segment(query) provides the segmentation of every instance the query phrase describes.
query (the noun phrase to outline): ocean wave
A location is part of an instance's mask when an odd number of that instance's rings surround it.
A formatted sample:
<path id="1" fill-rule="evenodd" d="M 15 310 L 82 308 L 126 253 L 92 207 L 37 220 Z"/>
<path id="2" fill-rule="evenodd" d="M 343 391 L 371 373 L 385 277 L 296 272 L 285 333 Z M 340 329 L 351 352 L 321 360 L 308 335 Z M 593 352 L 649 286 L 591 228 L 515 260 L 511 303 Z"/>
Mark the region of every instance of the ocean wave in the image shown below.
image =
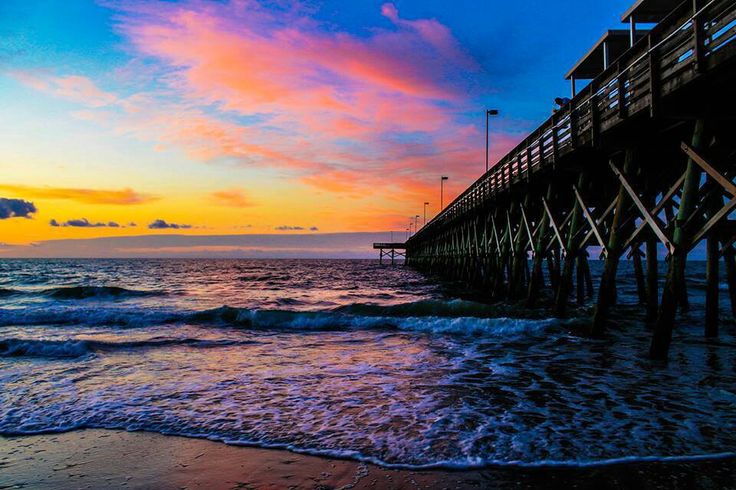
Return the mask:
<path id="1" fill-rule="evenodd" d="M 22 291 L 16 290 L 17 289 L 4 288 L 0 288 L 0 298 L 14 296 L 20 294 L 22 294 Z"/>
<path id="2" fill-rule="evenodd" d="M 44 290 L 40 293 L 58 300 L 69 300 L 95 298 L 113 298 L 120 299 L 134 297 L 155 296 L 164 295 L 164 292 L 143 290 L 136 290 L 113 286 L 69 286 L 65 287 L 57 287 Z"/>
<path id="3" fill-rule="evenodd" d="M 508 316 L 513 310 L 514 316 L 522 315 L 526 318 L 537 318 L 544 313 L 540 311 L 525 310 L 502 304 L 488 304 L 461 299 L 443 300 L 429 299 L 392 305 L 380 305 L 368 303 L 356 303 L 337 307 L 333 311 L 339 313 L 364 316 L 417 317 L 427 316 L 444 317 L 468 317 L 489 318 L 503 316 Z"/>
<path id="4" fill-rule="evenodd" d="M 259 439 L 241 439 L 215 433 L 143 426 L 139 423 L 132 424 L 118 423 L 90 423 L 78 422 L 71 424 L 43 428 L 29 422 L 29 428 L 11 428 L 3 427 L 0 420 L 0 435 L 8 437 L 47 434 L 54 434 L 89 429 L 121 430 L 154 433 L 171 436 L 210 440 L 233 446 L 238 446 L 289 451 L 293 453 L 313 456 L 348 460 L 377 465 L 384 468 L 400 470 L 472 470 L 495 469 L 589 469 L 628 465 L 667 463 L 689 463 L 736 459 L 736 451 L 725 451 L 706 453 L 665 455 L 635 455 L 605 458 L 561 459 L 549 459 L 527 460 L 475 457 L 462 457 L 450 459 L 441 459 L 425 463 L 399 463 L 390 461 L 355 450 L 311 447 L 285 442 L 275 442 Z"/>
<path id="5" fill-rule="evenodd" d="M 351 314 L 333 310 L 310 312 L 239 308 L 226 306 L 200 311 L 175 311 L 144 309 L 125 307 L 70 307 L 33 307 L 19 309 L 0 309 L 0 326 L 53 325 L 109 326 L 125 328 L 139 328 L 169 324 L 192 324 L 205 326 L 228 327 L 258 330 L 317 331 L 387 329 L 422 333 L 468 335 L 507 335 L 539 332 L 560 324 L 560 320 L 551 318 L 534 319 L 505 317 L 482 318 L 471 316 L 403 316 Z"/>
<path id="6" fill-rule="evenodd" d="M 35 357 L 58 358 L 75 358 L 94 353 L 145 348 L 152 348 L 174 346 L 183 346 L 203 348 L 211 348 L 238 345 L 253 344 L 255 341 L 215 340 L 204 340 L 192 338 L 156 338 L 145 340 L 116 342 L 72 339 L 66 340 L 21 339 L 12 338 L 0 340 L 0 357 Z"/>
<path id="7" fill-rule="evenodd" d="M 120 299 L 150 296 L 162 296 L 168 294 L 161 291 L 141 290 L 137 290 L 114 286 L 61 286 L 39 290 L 32 290 L 5 288 L 0 288 L 0 297 L 23 296 L 45 296 L 57 300 L 79 300 L 92 298 L 105 299 Z"/>
<path id="8" fill-rule="evenodd" d="M 502 317 L 492 318 L 425 316 L 371 316 L 341 313 L 337 311 L 315 312 L 300 312 L 280 310 L 259 310 L 224 306 L 219 308 L 194 313 L 188 317 L 188 321 L 196 323 L 219 323 L 243 328 L 306 331 L 390 329 L 416 332 L 467 335 L 490 334 L 502 335 L 538 332 L 561 323 L 558 319 L 549 318 L 541 319 L 529 319 Z"/>

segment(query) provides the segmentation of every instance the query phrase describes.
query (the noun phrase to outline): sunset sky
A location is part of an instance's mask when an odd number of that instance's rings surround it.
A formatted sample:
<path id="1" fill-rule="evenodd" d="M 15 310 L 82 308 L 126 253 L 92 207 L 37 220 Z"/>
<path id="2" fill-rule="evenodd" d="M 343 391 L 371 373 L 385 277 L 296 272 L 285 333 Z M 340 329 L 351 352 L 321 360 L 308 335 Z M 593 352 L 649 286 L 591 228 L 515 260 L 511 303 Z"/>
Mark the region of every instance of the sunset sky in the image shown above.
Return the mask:
<path id="1" fill-rule="evenodd" d="M 439 209 L 439 176 L 449 175 L 445 203 L 478 177 L 484 168 L 484 108 L 498 108 L 502 116 L 492 121 L 492 162 L 550 115 L 553 97 L 569 94 L 562 75 L 607 28 L 618 28 L 616 21 L 631 1 L 594 2 L 579 0 L 518 2 L 446 0 L 374 1 L 164 1 L 1 0 L 0 11 L 0 253 L 17 255 L 21 245 L 54 240 L 139 235 L 311 234 L 405 230 L 410 215 L 422 214 L 422 202 L 430 201 L 430 216 Z"/>

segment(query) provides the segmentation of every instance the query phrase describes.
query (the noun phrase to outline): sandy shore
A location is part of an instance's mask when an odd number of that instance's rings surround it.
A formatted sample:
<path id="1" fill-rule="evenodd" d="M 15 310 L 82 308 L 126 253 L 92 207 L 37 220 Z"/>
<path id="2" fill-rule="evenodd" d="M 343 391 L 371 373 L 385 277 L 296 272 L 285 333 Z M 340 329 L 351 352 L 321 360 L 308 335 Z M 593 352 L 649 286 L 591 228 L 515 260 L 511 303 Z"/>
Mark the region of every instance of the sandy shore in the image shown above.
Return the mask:
<path id="1" fill-rule="evenodd" d="M 666 463 L 632 464 L 582 469 L 489 469 L 469 471 L 416 471 L 394 470 L 348 461 L 300 455 L 285 451 L 230 446 L 216 442 L 148 433 L 101 430 L 85 430 L 68 433 L 6 438 L 0 438 L 0 488 L 100 488 L 113 487 L 170 489 L 193 488 L 269 488 L 342 489 L 385 488 L 389 489 L 420 488 L 454 489 L 481 488 L 593 488 L 597 490 L 620 488 L 642 489 L 653 488 L 681 489 L 702 488 L 736 488 L 736 459 L 689 463 Z"/>

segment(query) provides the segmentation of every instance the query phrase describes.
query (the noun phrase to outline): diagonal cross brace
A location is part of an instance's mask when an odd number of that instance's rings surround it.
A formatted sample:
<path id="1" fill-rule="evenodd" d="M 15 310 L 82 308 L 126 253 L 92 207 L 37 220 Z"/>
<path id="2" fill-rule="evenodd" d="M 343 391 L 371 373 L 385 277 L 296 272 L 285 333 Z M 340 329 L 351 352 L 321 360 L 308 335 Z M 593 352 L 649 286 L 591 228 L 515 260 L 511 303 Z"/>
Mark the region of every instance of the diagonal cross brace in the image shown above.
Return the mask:
<path id="1" fill-rule="evenodd" d="M 647 223 L 649 225 L 660 240 L 666 247 L 670 253 L 674 253 L 674 247 L 668 237 L 662 230 L 655 217 L 653 217 L 644 205 L 635 191 L 622 173 L 618 169 L 613 162 L 609 161 L 610 166 L 631 199 L 640 212 Z"/>
<path id="2" fill-rule="evenodd" d="M 556 223 L 547 203 L 546 199 L 543 196 L 542 199 L 543 205 L 550 221 L 550 224 L 559 243 L 560 247 L 563 252 L 566 252 L 566 248 L 563 241 Z"/>
<path id="3" fill-rule="evenodd" d="M 599 244 L 602 249 L 604 255 L 608 255 L 608 251 L 597 225 L 583 199 L 575 185 L 573 185 L 573 190 L 578 201 L 581 207 L 585 217 L 589 224 Z"/>

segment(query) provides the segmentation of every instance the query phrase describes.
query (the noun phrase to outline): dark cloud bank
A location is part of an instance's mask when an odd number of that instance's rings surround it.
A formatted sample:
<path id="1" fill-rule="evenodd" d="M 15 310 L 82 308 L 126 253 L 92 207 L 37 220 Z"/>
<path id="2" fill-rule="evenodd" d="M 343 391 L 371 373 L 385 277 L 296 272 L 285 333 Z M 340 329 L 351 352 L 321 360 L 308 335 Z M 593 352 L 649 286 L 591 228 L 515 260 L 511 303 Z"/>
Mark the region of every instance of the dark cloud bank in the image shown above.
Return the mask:
<path id="1" fill-rule="evenodd" d="M 183 224 L 169 223 L 161 219 L 157 219 L 148 225 L 148 229 L 189 229 L 193 226 L 188 224 Z"/>
<path id="2" fill-rule="evenodd" d="M 0 219 L 7 219 L 17 217 L 30 218 L 32 214 L 36 213 L 37 209 L 33 203 L 31 202 L 20 199 L 4 198 L 0 198 Z"/>
<path id="3" fill-rule="evenodd" d="M 108 223 L 100 222 L 94 223 L 85 218 L 79 219 L 71 219 L 64 222 L 59 222 L 55 219 L 50 219 L 49 225 L 53 227 L 73 227 L 90 228 L 105 227 L 118 228 L 122 226 L 118 223 L 113 221 L 106 222 Z"/>

